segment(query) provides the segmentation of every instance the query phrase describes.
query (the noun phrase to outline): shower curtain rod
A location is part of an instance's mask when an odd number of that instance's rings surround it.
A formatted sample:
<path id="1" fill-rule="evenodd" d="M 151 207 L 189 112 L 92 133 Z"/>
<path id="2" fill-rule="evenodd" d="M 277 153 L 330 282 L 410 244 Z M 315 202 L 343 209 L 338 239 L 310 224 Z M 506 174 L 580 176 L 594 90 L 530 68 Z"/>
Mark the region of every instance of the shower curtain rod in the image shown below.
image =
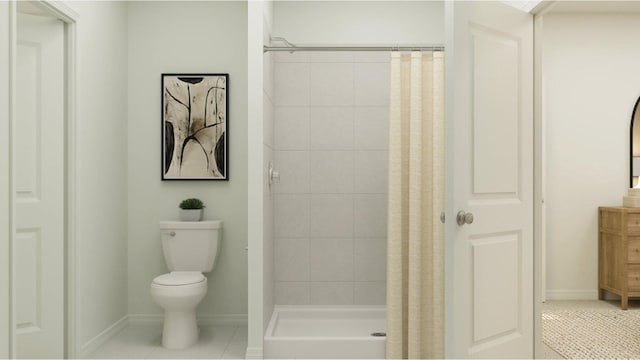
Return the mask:
<path id="1" fill-rule="evenodd" d="M 266 46 L 265 44 L 263 51 L 264 53 L 272 51 L 286 51 L 290 52 L 303 51 L 444 51 L 444 46 L 384 46 L 306 46 Z"/>

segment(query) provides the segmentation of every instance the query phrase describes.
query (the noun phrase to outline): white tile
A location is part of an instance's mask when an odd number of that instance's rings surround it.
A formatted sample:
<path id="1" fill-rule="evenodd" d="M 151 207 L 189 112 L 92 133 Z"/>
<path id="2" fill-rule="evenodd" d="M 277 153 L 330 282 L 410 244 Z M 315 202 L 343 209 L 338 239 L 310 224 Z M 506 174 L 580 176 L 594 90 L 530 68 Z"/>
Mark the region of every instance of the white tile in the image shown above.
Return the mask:
<path id="1" fill-rule="evenodd" d="M 308 305 L 310 302 L 309 282 L 276 282 L 275 286 L 276 300 L 276 305 Z"/>
<path id="2" fill-rule="evenodd" d="M 354 138 L 354 108 L 350 107 L 312 107 L 310 110 L 309 136 L 310 142 L 310 149 L 319 150 L 349 150 L 353 148 Z"/>
<path id="3" fill-rule="evenodd" d="M 274 235 L 279 238 L 288 238 L 301 237 L 305 238 L 309 236 L 309 195 L 291 195 L 279 194 L 274 196 L 274 212 L 275 222 Z"/>
<path id="4" fill-rule="evenodd" d="M 264 231 L 263 242 L 263 253 L 262 257 L 263 261 L 263 265 L 264 283 L 269 285 L 264 286 L 263 297 L 268 300 L 265 302 L 273 302 L 274 294 L 274 290 L 273 286 L 275 275 L 275 241 L 273 235 L 273 212 L 265 209 L 263 227 Z M 265 203 L 268 199 L 271 203 L 273 198 L 269 197 L 269 198 L 265 198 Z"/>
<path id="5" fill-rule="evenodd" d="M 355 109 L 354 124 L 354 148 L 362 150 L 384 150 L 388 149 L 389 135 L 389 107 L 358 107 Z"/>
<path id="6" fill-rule="evenodd" d="M 246 346 L 246 327 L 230 326 L 201 326 L 197 343 L 186 349 L 176 350 L 167 349 L 161 346 L 162 332 L 162 325 L 139 325 L 129 326 L 109 340 L 95 352 L 89 355 L 90 358 L 148 358 L 152 359 L 159 358 L 185 359 L 208 358 L 220 358 L 230 346 L 238 349 L 244 340 L 245 348 Z"/>
<path id="7" fill-rule="evenodd" d="M 353 192 L 354 156 L 353 151 L 311 151 L 309 155 L 309 192 L 315 194 L 332 194 L 349 193 Z"/>
<path id="8" fill-rule="evenodd" d="M 97 359 L 114 358 L 144 358 L 153 352 L 156 347 L 160 346 L 162 335 L 162 325 L 145 325 L 143 326 L 129 326 L 122 330 L 87 357 Z"/>
<path id="9" fill-rule="evenodd" d="M 263 90 L 272 101 L 274 97 L 273 84 L 274 68 L 273 53 L 265 53 L 263 57 Z"/>
<path id="10" fill-rule="evenodd" d="M 356 282 L 354 285 L 354 303 L 360 305 L 386 305 L 386 286 L 385 282 Z"/>
<path id="11" fill-rule="evenodd" d="M 237 326 L 226 326 L 224 327 L 202 328 L 201 331 L 199 341 L 189 349 L 193 358 L 209 359 L 214 358 L 220 358 L 224 354 L 225 350 L 229 345 L 234 334 L 237 330 Z M 157 358 L 161 357 L 159 352 L 155 351 L 151 355 L 152 357 Z M 167 356 L 168 358 L 172 358 L 171 356 Z"/>
<path id="12" fill-rule="evenodd" d="M 276 107 L 274 111 L 274 149 L 281 150 L 307 150 L 309 147 L 309 107 Z"/>
<path id="13" fill-rule="evenodd" d="M 263 230 L 265 239 L 269 239 L 273 242 L 274 234 L 274 200 L 273 196 L 268 196 L 263 199 L 263 207 L 264 219 Z"/>
<path id="14" fill-rule="evenodd" d="M 297 62 L 304 63 L 309 62 L 309 58 L 310 52 L 301 52 L 299 51 L 291 53 L 289 52 L 279 51 L 277 52 L 273 52 L 274 56 L 274 61 L 278 63 L 286 63 Z M 273 46 L 278 46 L 283 45 L 280 43 L 276 44 Z"/>
<path id="15" fill-rule="evenodd" d="M 245 359 L 247 346 L 247 340 L 243 341 L 234 342 L 230 343 L 226 349 L 221 359 Z"/>
<path id="16" fill-rule="evenodd" d="M 309 256 L 310 278 L 311 281 L 353 281 L 354 272 L 353 243 L 353 239 L 310 239 L 309 247 L 311 252 Z"/>
<path id="17" fill-rule="evenodd" d="M 383 63 L 360 63 L 355 65 L 355 94 L 354 101 L 357 106 L 389 106 L 390 101 L 389 97 L 390 91 L 390 68 L 389 64 Z"/>
<path id="18" fill-rule="evenodd" d="M 303 63 L 277 63 L 274 68 L 274 101 L 276 106 L 307 106 L 309 102 L 310 89 L 309 84 L 310 75 L 309 64 Z"/>
<path id="19" fill-rule="evenodd" d="M 354 62 L 355 52 L 339 51 L 318 51 L 314 52 L 309 52 L 309 61 L 312 62 L 346 63 L 350 63 Z"/>
<path id="20" fill-rule="evenodd" d="M 274 152 L 269 146 L 265 145 L 263 147 L 263 162 L 264 170 L 263 168 L 264 173 L 263 184 L 263 195 L 266 197 L 271 196 L 272 192 L 272 188 L 269 187 L 268 180 L 268 173 L 269 163 L 274 161 Z"/>
<path id="21" fill-rule="evenodd" d="M 309 281 L 309 239 L 286 239 L 278 238 L 275 242 L 275 251 L 274 255 L 275 269 L 275 281 Z"/>
<path id="22" fill-rule="evenodd" d="M 246 342 L 248 338 L 248 328 L 245 326 L 238 326 L 238 328 L 233 337 L 231 341 L 231 343 L 238 342 Z"/>
<path id="23" fill-rule="evenodd" d="M 354 188 L 356 193 L 373 194 L 385 194 L 389 191 L 387 190 L 388 178 L 388 151 L 354 151 Z"/>
<path id="24" fill-rule="evenodd" d="M 354 304 L 354 287 L 352 282 L 312 282 L 310 285 L 310 294 L 311 304 L 316 305 L 350 305 Z"/>
<path id="25" fill-rule="evenodd" d="M 370 52 L 356 52 L 354 56 L 354 62 L 363 62 L 390 63 L 391 53 L 387 51 L 374 51 Z"/>
<path id="26" fill-rule="evenodd" d="M 242 326 L 238 328 L 231 341 L 228 345 L 221 359 L 244 359 L 246 354 L 247 343 L 248 335 L 247 327 Z"/>
<path id="27" fill-rule="evenodd" d="M 354 218 L 353 195 L 310 195 L 309 204 L 309 217 L 310 221 L 309 236 L 313 238 L 328 238 L 332 237 L 347 238 L 352 237 L 354 233 Z"/>
<path id="28" fill-rule="evenodd" d="M 352 63 L 313 63 L 309 65 L 310 76 L 309 85 L 309 104 L 313 106 L 348 106 L 354 104 L 354 71 Z"/>
<path id="29" fill-rule="evenodd" d="M 274 182 L 272 186 L 275 193 L 288 194 L 305 193 L 309 193 L 309 153 L 306 151 L 276 151 L 274 155 L 274 169 L 279 172 L 280 176 L 279 182 Z"/>
<path id="30" fill-rule="evenodd" d="M 386 237 L 387 225 L 387 195 L 355 195 L 354 204 L 354 229 L 356 237 Z"/>
<path id="31" fill-rule="evenodd" d="M 237 326 L 215 326 L 211 327 L 201 327 L 198 342 L 190 347 L 185 349 L 177 350 L 168 349 L 161 346 L 156 347 L 153 352 L 149 354 L 149 358 L 154 359 L 164 358 L 167 359 L 176 359 L 215 358 L 213 359 L 221 358 L 234 335 L 237 330 Z"/>
<path id="32" fill-rule="evenodd" d="M 386 248 L 386 239 L 382 238 L 366 239 L 358 238 L 354 240 L 354 281 L 386 281 L 386 257 L 387 253 Z"/>
<path id="33" fill-rule="evenodd" d="M 274 118 L 274 110 L 273 105 L 270 99 L 263 94 L 263 128 L 264 144 L 268 145 L 269 147 L 273 148 L 274 144 L 274 131 L 275 127 Z"/>
<path id="34" fill-rule="evenodd" d="M 263 211 L 264 215 L 263 230 L 265 238 L 273 238 L 274 232 L 274 201 L 273 196 L 268 195 L 263 198 Z"/>

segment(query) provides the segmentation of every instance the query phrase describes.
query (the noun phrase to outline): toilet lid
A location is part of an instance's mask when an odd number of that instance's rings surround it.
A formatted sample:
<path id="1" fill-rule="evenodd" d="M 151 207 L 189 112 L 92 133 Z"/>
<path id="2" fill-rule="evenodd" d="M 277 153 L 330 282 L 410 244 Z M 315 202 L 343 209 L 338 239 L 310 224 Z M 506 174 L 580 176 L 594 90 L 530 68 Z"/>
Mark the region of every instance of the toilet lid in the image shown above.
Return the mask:
<path id="1" fill-rule="evenodd" d="M 205 278 L 202 273 L 198 272 L 181 271 L 177 271 L 157 276 L 153 281 L 155 284 L 167 286 L 176 286 L 193 284 L 198 283 L 204 281 Z"/>

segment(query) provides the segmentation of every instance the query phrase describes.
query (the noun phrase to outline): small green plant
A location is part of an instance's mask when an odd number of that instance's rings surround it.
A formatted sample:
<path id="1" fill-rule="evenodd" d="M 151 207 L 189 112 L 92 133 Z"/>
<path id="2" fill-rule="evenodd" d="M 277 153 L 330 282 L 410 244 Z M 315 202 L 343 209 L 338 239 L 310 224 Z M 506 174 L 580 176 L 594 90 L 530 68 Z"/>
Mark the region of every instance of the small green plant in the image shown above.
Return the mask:
<path id="1" fill-rule="evenodd" d="M 180 203 L 179 207 L 184 210 L 191 209 L 203 209 L 205 206 L 201 200 L 196 198 L 190 198 L 184 200 Z"/>

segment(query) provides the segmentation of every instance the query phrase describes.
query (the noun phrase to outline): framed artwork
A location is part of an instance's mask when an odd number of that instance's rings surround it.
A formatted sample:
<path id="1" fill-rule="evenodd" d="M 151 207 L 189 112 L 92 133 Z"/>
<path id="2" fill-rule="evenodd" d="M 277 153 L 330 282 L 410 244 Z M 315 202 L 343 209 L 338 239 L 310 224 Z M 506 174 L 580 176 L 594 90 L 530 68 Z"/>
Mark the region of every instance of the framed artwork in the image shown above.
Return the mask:
<path id="1" fill-rule="evenodd" d="M 228 74 L 162 74 L 162 180 L 229 180 L 228 161 Z"/>

